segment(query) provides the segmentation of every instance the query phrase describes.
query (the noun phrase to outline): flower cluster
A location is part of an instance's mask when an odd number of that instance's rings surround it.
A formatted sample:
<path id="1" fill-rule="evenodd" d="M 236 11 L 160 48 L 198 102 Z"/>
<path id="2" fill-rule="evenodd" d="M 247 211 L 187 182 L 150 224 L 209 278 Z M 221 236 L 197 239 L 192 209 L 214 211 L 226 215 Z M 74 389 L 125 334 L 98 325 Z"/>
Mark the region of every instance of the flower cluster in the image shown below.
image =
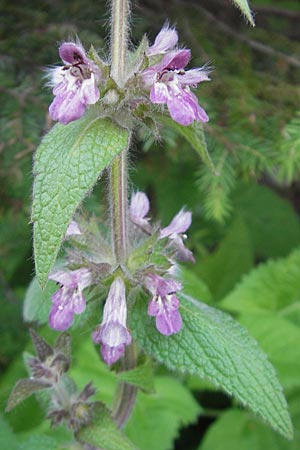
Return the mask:
<path id="1" fill-rule="evenodd" d="M 191 56 L 190 50 L 186 49 L 175 49 L 178 41 L 178 36 L 176 31 L 165 26 L 158 35 L 153 46 L 149 48 L 148 57 L 159 54 L 165 54 L 161 61 L 151 66 L 143 71 L 142 75 L 145 85 L 150 91 L 150 101 L 156 104 L 166 104 L 173 120 L 184 126 L 189 125 L 195 121 L 206 122 L 209 120 L 207 114 L 199 104 L 196 96 L 191 92 L 190 87 L 196 87 L 198 83 L 209 80 L 208 71 L 204 68 L 200 68 L 185 70 Z"/>
<path id="2" fill-rule="evenodd" d="M 166 104 L 172 119 L 183 126 L 191 125 L 194 121 L 207 122 L 208 116 L 202 107 L 198 104 L 198 100 L 191 90 L 191 87 L 197 87 L 198 83 L 209 80 L 208 71 L 205 67 L 186 70 L 191 57 L 191 50 L 178 48 L 178 35 L 176 30 L 165 25 L 157 36 L 152 46 L 146 45 L 143 59 L 138 59 L 137 66 L 127 72 L 131 74 L 126 81 L 125 85 L 116 87 L 118 91 L 125 90 L 120 98 L 125 97 L 129 102 L 121 102 L 122 106 L 134 105 L 138 106 L 145 98 L 145 103 Z M 114 114 L 107 107 L 107 98 L 115 98 L 116 88 L 110 88 L 115 82 L 110 76 L 105 77 L 103 71 L 109 70 L 108 61 L 103 61 L 94 53 L 93 59 L 89 58 L 80 42 L 64 42 L 59 48 L 59 54 L 64 64 L 49 71 L 50 84 L 53 88 L 54 99 L 49 108 L 50 116 L 64 125 L 80 118 L 84 113 L 88 105 L 92 105 L 102 100 L 105 107 L 106 114 Z M 113 111 L 116 106 L 114 101 Z"/>
<path id="3" fill-rule="evenodd" d="M 75 314 L 80 314 L 86 309 L 86 304 L 83 291 L 97 282 L 106 284 L 113 277 L 103 309 L 102 322 L 96 328 L 92 336 L 93 341 L 101 346 L 101 355 L 106 364 L 111 365 L 120 359 L 124 354 L 126 346 L 130 344 L 132 340 L 130 332 L 127 327 L 127 308 L 126 291 L 138 287 L 147 291 L 149 296 L 148 315 L 155 318 L 156 327 L 159 332 L 167 336 L 179 332 L 182 326 L 182 321 L 179 310 L 179 302 L 178 293 L 182 288 L 181 283 L 176 280 L 173 275 L 177 260 L 194 262 L 193 253 L 185 246 L 186 232 L 191 224 L 191 212 L 182 210 L 172 219 L 168 226 L 162 228 L 152 225 L 149 217 L 150 201 L 144 192 L 137 192 L 132 195 L 129 210 L 129 216 L 131 223 L 131 233 L 138 248 L 150 239 L 153 246 L 157 245 L 159 254 L 164 256 L 166 263 L 164 267 L 148 262 L 147 257 L 143 252 L 144 263 L 139 263 L 132 269 L 130 265 L 123 271 L 116 262 L 104 270 L 102 264 L 96 264 L 91 259 L 90 268 L 84 267 L 74 270 L 58 270 L 48 277 L 60 285 L 59 289 L 52 295 L 52 305 L 49 318 L 49 325 L 57 331 L 64 331 L 72 325 Z M 71 221 L 66 237 L 70 236 L 81 239 L 83 235 L 76 221 Z"/>

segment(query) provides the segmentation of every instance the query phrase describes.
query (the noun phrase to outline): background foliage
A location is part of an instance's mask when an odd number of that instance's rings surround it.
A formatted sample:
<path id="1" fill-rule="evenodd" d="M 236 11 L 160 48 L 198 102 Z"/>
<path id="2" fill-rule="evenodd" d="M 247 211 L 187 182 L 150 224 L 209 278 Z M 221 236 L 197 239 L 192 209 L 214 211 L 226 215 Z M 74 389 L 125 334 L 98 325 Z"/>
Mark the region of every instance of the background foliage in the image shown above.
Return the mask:
<path id="1" fill-rule="evenodd" d="M 156 364 L 155 385 L 150 394 L 140 392 L 136 409 L 126 429 L 127 434 L 141 450 L 223 450 L 298 449 L 300 436 L 300 369 L 299 365 L 300 311 L 300 240 L 299 217 L 300 134 L 299 75 L 299 5 L 297 1 L 256 0 L 252 2 L 256 23 L 255 30 L 247 26 L 231 3 L 225 0 L 173 1 L 147 0 L 134 5 L 132 45 L 138 42 L 145 31 L 153 39 L 166 19 L 176 24 L 183 43 L 193 51 L 193 67 L 207 62 L 214 67 L 212 82 L 199 86 L 199 101 L 209 113 L 210 121 L 205 128 L 207 141 L 218 175 L 214 176 L 179 134 L 167 127 L 161 131 L 161 140 L 157 142 L 141 133 L 136 140 L 132 156 L 132 186 L 146 191 L 151 198 L 153 209 L 164 225 L 184 205 L 192 209 L 194 218 L 189 241 L 198 262 L 185 268 L 184 276 L 187 289 L 202 301 L 230 312 L 258 341 L 275 367 L 288 399 L 296 435 L 292 442 L 285 441 L 236 405 L 228 396 L 213 389 L 210 384 L 194 376 L 177 375 Z M 22 322 L 22 303 L 25 291 L 33 275 L 30 215 L 33 151 L 51 124 L 46 110 L 52 95 L 44 86 L 43 67 L 59 62 L 56 43 L 78 35 L 88 49 L 91 42 L 105 57 L 108 31 L 106 3 L 80 0 L 10 2 L 3 0 L 1 4 L 4 14 L 1 35 L 0 77 L 1 81 L 0 208 L 0 298 L 1 305 L 0 400 L 2 412 L 13 383 L 25 375 L 21 353 L 30 347 L 27 328 Z M 5 418 L 0 412 L 0 445 L 12 449 L 71 449 L 68 433 L 63 430 L 50 430 L 37 401 L 32 397 Z M 90 344 L 91 318 L 74 335 L 72 374 L 80 388 L 92 379 L 96 381 L 98 399 L 109 403 L 117 377 L 99 363 L 96 351 Z M 85 206 L 90 210 L 100 212 L 105 201 L 105 184 L 98 187 Z M 54 338 L 55 333 L 44 328 L 43 335 Z"/>

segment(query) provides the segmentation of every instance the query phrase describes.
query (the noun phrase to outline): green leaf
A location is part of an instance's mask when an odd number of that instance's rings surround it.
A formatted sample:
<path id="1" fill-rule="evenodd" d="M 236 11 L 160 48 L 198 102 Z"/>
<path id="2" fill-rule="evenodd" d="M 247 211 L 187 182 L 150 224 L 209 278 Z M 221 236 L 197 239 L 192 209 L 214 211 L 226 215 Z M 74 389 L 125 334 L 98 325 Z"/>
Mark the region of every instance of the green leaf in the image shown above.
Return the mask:
<path id="1" fill-rule="evenodd" d="M 119 430 L 112 418 L 107 408 L 103 405 L 99 403 L 97 406 L 97 410 L 93 423 L 81 429 L 78 434 L 80 441 L 99 447 L 103 448 L 106 450 L 138 450 L 135 445 L 131 443 L 127 437 Z"/>
<path id="2" fill-rule="evenodd" d="M 243 218 L 248 230 L 254 246 L 255 253 L 259 259 L 271 257 L 276 257 L 285 256 L 300 244 L 300 225 L 298 217 L 290 202 L 282 198 L 273 191 L 267 187 L 253 184 L 252 185 L 239 183 L 236 188 L 233 194 L 233 201 L 239 215 Z"/>
<path id="3" fill-rule="evenodd" d="M 139 450 L 164 450 L 173 448 L 173 442 L 177 435 L 180 427 L 194 422 L 201 411 L 201 408 L 187 388 L 174 378 L 169 376 L 161 376 L 155 378 L 155 393 L 150 395 L 139 392 L 133 413 L 126 427 L 126 432 L 133 442 L 138 446 Z"/>
<path id="4" fill-rule="evenodd" d="M 199 155 L 202 160 L 204 164 L 206 164 L 214 175 L 216 175 L 216 170 L 213 163 L 208 150 L 206 142 L 202 123 L 196 121 L 188 126 L 184 126 L 179 124 L 169 117 L 165 115 L 160 115 L 158 120 L 165 125 L 173 129 L 179 134 L 183 136 L 190 144 Z"/>
<path id="5" fill-rule="evenodd" d="M 236 7 L 239 8 L 244 15 L 248 22 L 253 26 L 255 26 L 255 24 L 252 13 L 251 12 L 248 1 L 246 0 L 232 0 Z"/>
<path id="6" fill-rule="evenodd" d="M 126 381 L 128 383 L 136 386 L 147 392 L 153 392 L 154 388 L 153 379 L 153 372 L 151 360 L 147 360 L 144 364 L 140 365 L 133 369 L 128 371 L 120 372 L 117 374 L 117 378 L 122 381 Z"/>
<path id="7" fill-rule="evenodd" d="M 134 337 L 147 354 L 152 355 L 171 369 L 198 375 L 206 379 L 229 394 L 233 396 L 284 436 L 291 438 L 293 433 L 285 399 L 274 369 L 258 346 L 256 341 L 236 322 L 231 317 L 224 313 L 201 303 L 185 295 L 181 295 L 181 311 L 183 322 L 183 327 L 180 333 L 167 337 L 157 332 L 153 319 L 148 316 L 146 302 L 138 301 L 132 311 L 130 326 Z"/>
<path id="8" fill-rule="evenodd" d="M 262 313 L 279 311 L 288 318 L 290 314 L 292 317 L 297 313 L 299 317 L 300 305 L 300 250 L 298 249 L 285 258 L 275 261 L 271 260 L 264 264 L 262 264 L 245 276 L 240 284 L 230 293 L 223 299 L 220 305 L 224 308 L 234 312 L 251 313 Z"/>
<path id="9" fill-rule="evenodd" d="M 199 446 L 198 450 L 263 450 L 267 449 L 278 450 L 298 450 L 299 446 L 299 440 L 294 439 L 293 442 L 289 442 L 277 435 L 265 426 L 257 421 L 247 413 L 236 409 L 232 409 L 222 415 L 209 429 L 204 438 L 203 443 Z"/>
<path id="10" fill-rule="evenodd" d="M 42 142 L 37 151 L 34 166 L 35 179 L 33 193 L 33 201 L 32 218 L 34 225 L 34 252 L 37 278 L 42 287 L 46 284 L 48 275 L 56 259 L 60 247 L 65 235 L 68 225 L 80 203 L 93 187 L 102 172 L 122 150 L 128 147 L 129 132 L 110 120 L 97 117 L 88 116 L 64 126 L 60 124 L 55 125 Z"/>
<path id="11" fill-rule="evenodd" d="M 252 268 L 254 261 L 253 248 L 249 233 L 246 224 L 240 217 L 236 217 L 229 228 L 226 235 L 214 252 L 203 259 L 197 264 L 196 269 L 198 274 L 208 286 L 216 299 L 220 299 L 233 288 L 236 283 L 240 281 L 241 277 Z"/>
<path id="12" fill-rule="evenodd" d="M 53 282 L 48 283 L 44 290 L 42 290 L 38 282 L 36 277 L 34 277 L 31 282 L 26 292 L 23 307 L 23 317 L 25 322 L 36 322 L 40 325 L 47 323 L 50 309 L 51 305 L 51 297 L 57 289 L 57 285 Z"/>

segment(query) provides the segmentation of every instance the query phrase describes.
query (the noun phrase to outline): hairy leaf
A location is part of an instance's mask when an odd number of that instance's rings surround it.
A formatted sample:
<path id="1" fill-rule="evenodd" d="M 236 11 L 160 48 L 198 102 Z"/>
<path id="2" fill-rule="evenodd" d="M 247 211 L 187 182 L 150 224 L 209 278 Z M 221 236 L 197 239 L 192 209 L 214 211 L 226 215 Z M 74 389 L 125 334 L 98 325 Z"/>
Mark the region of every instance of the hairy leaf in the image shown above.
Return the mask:
<path id="1" fill-rule="evenodd" d="M 47 382 L 27 378 L 29 379 L 23 379 L 19 380 L 12 391 L 7 404 L 6 411 L 7 412 L 11 411 L 17 405 L 28 397 L 33 393 L 47 388 L 51 387 L 51 384 L 45 383 Z"/>
<path id="2" fill-rule="evenodd" d="M 145 302 L 137 301 L 131 315 L 131 328 L 133 336 L 144 350 L 172 369 L 196 374 L 208 380 L 228 393 L 233 396 L 284 436 L 291 438 L 293 431 L 284 396 L 273 367 L 268 361 L 265 354 L 259 348 L 256 341 L 236 322 L 229 316 L 222 312 L 201 303 L 185 295 L 181 295 L 181 311 L 183 322 L 183 327 L 180 333 L 167 337 L 162 335 L 156 330 L 154 322 L 147 314 L 147 308 Z"/>
<path id="3" fill-rule="evenodd" d="M 117 376 L 119 380 L 125 381 L 130 384 L 134 385 L 147 392 L 153 392 L 154 388 L 153 381 L 153 371 L 151 361 L 147 360 L 144 364 L 140 365 L 133 369 L 128 371 L 118 372 Z"/>
<path id="4" fill-rule="evenodd" d="M 42 142 L 37 151 L 34 166 L 35 179 L 33 193 L 33 203 L 32 218 L 34 225 L 34 248 L 36 271 L 38 280 L 43 287 L 46 283 L 49 272 L 54 263 L 63 240 L 69 223 L 73 216 L 77 207 L 92 188 L 103 171 L 121 151 L 128 147 L 129 132 L 121 128 L 110 120 L 97 117 L 86 116 L 80 120 L 71 123 L 65 126 L 60 124 L 55 125 Z"/>

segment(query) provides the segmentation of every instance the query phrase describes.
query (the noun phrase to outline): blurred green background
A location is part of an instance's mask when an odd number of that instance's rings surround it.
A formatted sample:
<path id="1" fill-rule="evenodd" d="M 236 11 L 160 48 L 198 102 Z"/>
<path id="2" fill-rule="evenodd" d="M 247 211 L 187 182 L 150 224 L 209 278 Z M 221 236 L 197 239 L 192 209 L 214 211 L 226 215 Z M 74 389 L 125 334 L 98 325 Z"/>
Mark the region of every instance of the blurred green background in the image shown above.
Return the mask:
<path id="1" fill-rule="evenodd" d="M 165 378 L 171 375 L 158 366 L 157 389 L 161 403 L 142 398 L 128 433 L 143 450 L 221 450 L 300 449 L 300 230 L 299 226 L 300 168 L 300 9 L 298 1 L 252 0 L 257 28 L 250 28 L 229 0 L 147 0 L 133 3 L 131 46 L 137 45 L 145 31 L 152 42 L 166 19 L 177 27 L 181 43 L 192 50 L 194 68 L 208 62 L 214 69 L 209 83 L 203 83 L 198 90 L 199 101 L 209 114 L 211 120 L 205 127 L 208 146 L 219 176 L 212 175 L 185 141 L 171 129 L 164 128 L 160 142 L 154 142 L 151 136 L 138 134 L 132 151 L 131 166 L 132 187 L 147 191 L 151 199 L 153 213 L 165 225 L 183 205 L 193 211 L 193 223 L 188 239 L 197 261 L 186 273 L 186 287 L 199 294 L 199 298 L 233 313 L 259 342 L 276 368 L 286 393 L 295 425 L 296 435 L 294 442 L 284 441 L 237 406 L 232 400 L 194 377 L 180 377 L 171 390 Z M 2 412 L 13 383 L 25 374 L 22 364 L 22 352 L 28 344 L 28 326 L 22 322 L 22 303 L 27 286 L 34 274 L 30 217 L 33 154 L 41 138 L 52 125 L 47 109 L 53 95 L 45 85 L 44 68 L 60 63 L 57 50 L 60 41 L 79 37 L 88 50 L 91 42 L 103 58 L 108 56 L 109 14 L 106 1 L 9 1 L 1 0 L 0 78 L 1 111 L 0 174 L 0 337 L 0 403 Z M 0 441 L 5 443 L 4 449 L 14 450 L 14 432 L 30 434 L 41 428 L 42 413 L 32 398 L 4 419 L 0 413 Z M 100 184 L 86 205 L 95 212 L 106 198 Z M 87 353 L 80 347 L 74 358 L 84 366 Z M 26 450 L 43 449 L 40 442 L 30 438 Z M 50 432 L 42 441 L 49 449 L 70 447 L 55 447 Z M 142 420 L 148 409 L 157 421 Z"/>

